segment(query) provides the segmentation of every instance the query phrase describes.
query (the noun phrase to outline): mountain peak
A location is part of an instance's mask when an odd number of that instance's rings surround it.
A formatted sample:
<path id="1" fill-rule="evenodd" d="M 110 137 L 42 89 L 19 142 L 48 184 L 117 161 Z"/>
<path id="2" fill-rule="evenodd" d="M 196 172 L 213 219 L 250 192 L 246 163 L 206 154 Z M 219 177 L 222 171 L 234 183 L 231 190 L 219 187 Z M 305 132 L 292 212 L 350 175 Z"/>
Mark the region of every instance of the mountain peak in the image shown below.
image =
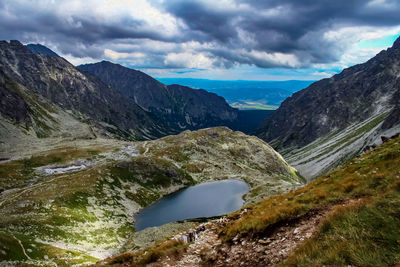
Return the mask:
<path id="1" fill-rule="evenodd" d="M 17 48 L 21 48 L 25 46 L 20 42 L 17 40 L 10 40 L 10 42 L 8 42 L 5 40 L 1 40 L 0 43 L 1 46 L 4 47 L 8 48 L 10 47 Z"/>
<path id="2" fill-rule="evenodd" d="M 10 45 L 15 46 L 23 46 L 23 45 L 20 41 L 16 40 L 10 40 Z"/>
<path id="3" fill-rule="evenodd" d="M 47 47 L 40 44 L 29 44 L 25 46 L 32 52 L 36 54 L 40 54 L 48 56 L 52 56 L 59 57 L 59 55 Z"/>
<path id="4" fill-rule="evenodd" d="M 118 64 L 116 64 L 106 60 L 103 60 L 100 62 L 99 63 L 103 64 L 116 65 Z"/>

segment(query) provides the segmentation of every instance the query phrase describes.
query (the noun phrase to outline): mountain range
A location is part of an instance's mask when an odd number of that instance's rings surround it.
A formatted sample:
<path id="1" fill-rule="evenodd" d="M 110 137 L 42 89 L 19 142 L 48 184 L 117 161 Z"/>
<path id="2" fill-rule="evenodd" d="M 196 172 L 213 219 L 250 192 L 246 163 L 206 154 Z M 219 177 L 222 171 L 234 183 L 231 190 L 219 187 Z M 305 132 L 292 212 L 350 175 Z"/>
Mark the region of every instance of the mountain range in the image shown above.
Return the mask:
<path id="1" fill-rule="evenodd" d="M 52 56 L 35 53 L 18 41 L 4 42 L 0 42 L 0 67 L 2 78 L 1 90 L 13 96 L 20 104 L 15 108 L 15 112 L 25 115 L 17 122 L 13 116 L 8 115 L 8 124 L 16 122 L 19 126 L 23 120 L 25 129 L 28 133 L 32 131 L 38 137 L 46 137 L 59 134 L 59 128 L 69 128 L 63 126 L 65 121 L 75 121 L 75 124 L 88 122 L 89 127 L 100 129 L 97 134 L 102 134 L 142 139 L 157 136 L 162 132 L 163 128 L 155 123 L 151 115 L 134 103 L 120 94 L 115 90 L 107 86 L 94 76 L 85 75 L 64 59 L 57 56 Z M 69 113 L 61 115 L 59 111 Z M 7 131 L 1 135 L 7 136 Z M 6 111 L 2 110 L 2 114 Z"/>
<path id="2" fill-rule="evenodd" d="M 12 144 L 11 140 L 17 140 L 63 136 L 94 138 L 99 135 L 134 140 L 153 139 L 185 130 L 224 125 L 234 125 L 238 118 L 239 111 L 229 106 L 223 98 L 203 90 L 196 90 L 185 86 L 175 85 L 167 86 L 141 72 L 108 62 L 104 62 L 76 67 L 49 49 L 41 45 L 24 45 L 15 40 L 10 42 L 0 41 L 0 90 L 2 105 L 0 109 L 2 127 L 0 137 L 3 145 Z"/>

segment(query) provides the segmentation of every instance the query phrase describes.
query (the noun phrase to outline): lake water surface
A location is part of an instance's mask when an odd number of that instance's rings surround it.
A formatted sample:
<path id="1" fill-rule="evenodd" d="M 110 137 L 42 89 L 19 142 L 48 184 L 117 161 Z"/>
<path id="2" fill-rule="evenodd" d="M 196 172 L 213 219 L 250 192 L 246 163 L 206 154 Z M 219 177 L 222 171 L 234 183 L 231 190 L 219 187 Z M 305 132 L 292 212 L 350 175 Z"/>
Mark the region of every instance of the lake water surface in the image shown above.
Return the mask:
<path id="1" fill-rule="evenodd" d="M 159 201 L 152 205 L 141 210 L 135 217 L 135 228 L 138 232 L 148 227 L 159 226 L 167 223 L 186 219 L 204 217 L 211 217 L 233 212 L 237 210 L 242 206 L 244 202 L 242 198 L 244 194 L 248 193 L 249 187 L 244 181 L 235 179 L 208 182 L 186 188 L 175 193 L 164 197 Z"/>

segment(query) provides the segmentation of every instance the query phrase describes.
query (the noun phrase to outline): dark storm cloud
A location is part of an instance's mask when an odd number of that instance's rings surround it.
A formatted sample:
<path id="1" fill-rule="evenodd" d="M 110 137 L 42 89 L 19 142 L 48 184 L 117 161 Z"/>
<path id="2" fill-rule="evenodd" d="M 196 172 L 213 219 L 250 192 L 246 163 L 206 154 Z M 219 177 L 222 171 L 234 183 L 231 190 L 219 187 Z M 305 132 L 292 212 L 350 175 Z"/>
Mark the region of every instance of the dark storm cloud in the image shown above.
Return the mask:
<path id="1" fill-rule="evenodd" d="M 317 63 L 325 63 L 336 62 L 345 49 L 346 42 L 342 40 L 326 39 L 324 33 L 346 27 L 370 26 L 375 27 L 388 27 L 400 25 L 400 0 L 337 0 L 263 0 L 238 0 L 229 2 L 223 6 L 223 2 L 175 0 L 162 1 L 149 0 L 155 8 L 174 17 L 180 23 L 176 25 L 177 31 L 166 34 L 162 28 L 148 26 L 148 22 L 125 14 L 116 19 L 107 21 L 88 10 L 86 15 L 74 14 L 68 16 L 52 11 L 51 7 L 43 10 L 34 6 L 31 2 L 11 1 L 0 1 L 0 39 L 18 39 L 26 42 L 35 41 L 53 44 L 60 52 L 78 57 L 102 58 L 105 48 L 111 47 L 116 43 L 139 43 L 138 40 L 151 40 L 178 45 L 176 47 L 163 50 L 153 46 L 138 48 L 133 51 L 147 53 L 146 65 L 174 67 L 171 62 L 164 63 L 164 59 L 168 53 L 185 52 L 185 47 L 178 48 L 180 44 L 191 41 L 201 43 L 195 48 L 191 48 L 190 53 L 206 53 L 217 66 L 231 67 L 237 64 L 249 64 L 264 68 L 277 67 L 294 67 L 287 59 L 282 60 L 276 54 L 292 55 L 298 60 L 297 67 L 306 66 Z M 118 52 L 133 52 L 122 47 Z M 271 55 L 263 57 L 263 53 Z"/>
<path id="2" fill-rule="evenodd" d="M 237 55 L 230 53 L 231 49 L 244 46 L 248 49 L 253 49 L 259 51 L 289 53 L 293 53 L 306 62 L 317 63 L 332 62 L 338 58 L 338 47 L 342 44 L 326 41 L 323 37 L 323 32 L 345 26 L 370 26 L 375 27 L 400 25 L 400 1 L 375 1 L 353 0 L 340 1 L 324 0 L 319 1 L 311 0 L 286 0 L 242 1 L 238 0 L 234 4 L 245 4 L 251 8 L 241 8 L 236 5 L 228 7 L 228 11 L 213 9 L 212 5 L 203 2 L 167 1 L 166 9 L 177 17 L 182 19 L 193 31 L 200 31 L 203 35 L 203 40 L 212 40 L 222 43 L 227 47 L 227 51 L 217 51 L 216 54 L 224 54 L 223 58 L 247 64 L 248 58 L 239 59 Z M 255 43 L 250 45 L 248 43 L 244 44 L 238 38 L 238 30 L 246 32 L 255 37 Z M 253 63 L 261 67 L 269 67 L 268 65 Z"/>
<path id="3" fill-rule="evenodd" d="M 191 31 L 188 33 L 188 37 L 197 37 L 196 41 L 212 41 L 217 40 L 221 42 L 228 42 L 233 38 L 237 37 L 237 33 L 235 26 L 232 22 L 232 18 L 236 18 L 239 12 L 220 11 L 216 11 L 212 6 L 208 6 L 198 2 L 192 1 L 172 1 L 168 3 L 167 10 L 177 17 L 184 21 Z"/>

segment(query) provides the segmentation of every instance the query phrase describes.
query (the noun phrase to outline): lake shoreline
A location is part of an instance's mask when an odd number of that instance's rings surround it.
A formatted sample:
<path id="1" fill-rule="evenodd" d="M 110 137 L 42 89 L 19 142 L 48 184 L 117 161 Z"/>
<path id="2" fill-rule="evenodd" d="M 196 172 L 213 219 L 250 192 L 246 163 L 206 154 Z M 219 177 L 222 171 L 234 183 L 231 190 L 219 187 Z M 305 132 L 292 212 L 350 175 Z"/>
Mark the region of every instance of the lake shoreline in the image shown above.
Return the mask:
<path id="1" fill-rule="evenodd" d="M 166 195 L 151 205 L 144 208 L 134 215 L 135 225 L 135 230 L 139 232 L 149 227 L 155 227 L 163 225 L 167 223 L 174 222 L 185 221 L 190 219 L 214 217 L 233 212 L 241 208 L 245 203 L 244 196 L 249 193 L 251 187 L 244 180 L 235 178 L 228 179 L 209 181 L 180 189 L 170 194 Z"/>

